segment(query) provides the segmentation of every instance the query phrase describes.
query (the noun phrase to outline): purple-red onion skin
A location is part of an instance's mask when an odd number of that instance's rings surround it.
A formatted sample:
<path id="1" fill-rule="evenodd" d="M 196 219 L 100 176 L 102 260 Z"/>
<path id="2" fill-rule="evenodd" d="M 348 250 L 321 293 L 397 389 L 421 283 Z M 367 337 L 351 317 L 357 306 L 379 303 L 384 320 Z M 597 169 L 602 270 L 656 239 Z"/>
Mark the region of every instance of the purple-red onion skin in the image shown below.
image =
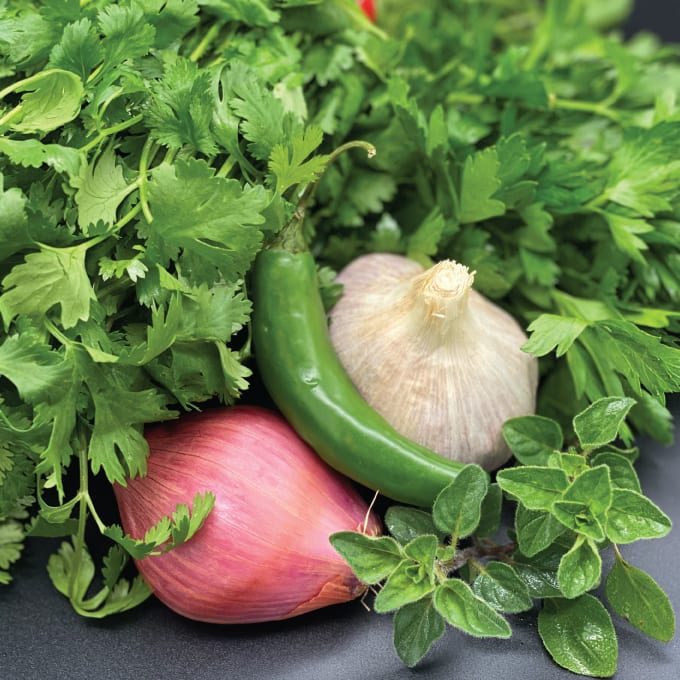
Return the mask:
<path id="1" fill-rule="evenodd" d="M 167 552 L 136 561 L 137 567 L 157 597 L 174 611 L 188 618 L 215 623 L 249 623 L 285 619 L 332 604 L 350 601 L 366 590 L 328 540 L 335 531 L 358 530 L 372 535 L 380 533 L 380 522 L 348 480 L 327 466 L 297 435 L 280 415 L 260 407 L 236 406 L 189 414 L 178 420 L 148 427 L 144 433 L 150 447 L 147 475 L 114 487 L 124 531 L 138 539 L 163 516 L 172 513 L 178 503 L 190 504 L 196 493 L 214 492 L 215 506 L 197 533 L 185 543 Z"/>

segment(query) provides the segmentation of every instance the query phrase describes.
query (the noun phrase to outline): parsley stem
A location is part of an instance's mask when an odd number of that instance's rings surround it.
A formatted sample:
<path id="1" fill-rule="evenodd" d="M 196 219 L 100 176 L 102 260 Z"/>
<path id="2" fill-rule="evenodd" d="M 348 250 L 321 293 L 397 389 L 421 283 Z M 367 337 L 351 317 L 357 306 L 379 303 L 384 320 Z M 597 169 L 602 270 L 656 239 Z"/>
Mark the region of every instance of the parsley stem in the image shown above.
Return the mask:
<path id="1" fill-rule="evenodd" d="M 452 92 L 447 95 L 447 102 L 452 103 L 458 103 L 476 105 L 484 102 L 484 96 L 478 94 L 462 92 Z"/>
<path id="2" fill-rule="evenodd" d="M 205 34 L 202 39 L 190 55 L 189 58 L 192 62 L 197 62 L 204 54 L 214 39 L 219 33 L 222 27 L 222 23 L 214 23 L 211 27 Z"/>
<path id="3" fill-rule="evenodd" d="M 549 97 L 549 107 L 555 109 L 568 110 L 584 112 L 602 116 L 619 123 L 619 117 L 617 112 L 607 107 L 601 103 L 576 100 L 572 100 L 559 98 L 552 93 Z"/>
<path id="4" fill-rule="evenodd" d="M 108 137 L 116 134 L 135 125 L 143 120 L 143 114 L 138 114 L 138 115 L 122 122 L 104 129 L 100 131 L 98 135 L 94 139 L 82 146 L 79 150 L 82 151 L 88 151 L 97 146 L 102 141 Z"/>
<path id="5" fill-rule="evenodd" d="M 148 137 L 144 145 L 140 156 L 139 169 L 139 198 L 142 211 L 147 222 L 150 223 L 154 220 L 149 206 L 147 189 L 148 183 L 148 174 L 150 161 L 157 151 L 157 148 L 154 143 L 152 137 Z M 152 147 L 154 150 L 152 154 Z"/>
<path id="6" fill-rule="evenodd" d="M 103 535 L 107 527 L 100 517 L 96 511 L 95 507 L 90 494 L 85 494 L 86 498 L 87 505 L 89 509 L 90 513 L 98 528 Z"/>
<path id="7" fill-rule="evenodd" d="M 235 165 L 236 164 L 236 160 L 233 156 L 229 156 L 217 171 L 215 177 L 227 177 Z"/>

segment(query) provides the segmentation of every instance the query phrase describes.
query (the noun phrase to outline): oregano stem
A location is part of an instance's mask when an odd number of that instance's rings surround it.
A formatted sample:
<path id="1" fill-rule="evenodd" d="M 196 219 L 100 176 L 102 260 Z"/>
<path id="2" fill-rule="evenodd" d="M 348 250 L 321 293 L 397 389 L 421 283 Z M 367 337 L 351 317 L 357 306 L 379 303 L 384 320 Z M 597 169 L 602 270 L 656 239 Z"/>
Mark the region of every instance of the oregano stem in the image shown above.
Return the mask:
<path id="1" fill-rule="evenodd" d="M 460 569 L 468 563 L 472 561 L 476 562 L 483 559 L 490 558 L 504 559 L 515 550 L 516 546 L 515 542 L 511 542 L 506 544 L 498 544 L 494 543 L 482 544 L 478 544 L 465 548 L 456 552 L 455 556 L 449 561 L 442 563 L 442 567 L 450 574 Z"/>

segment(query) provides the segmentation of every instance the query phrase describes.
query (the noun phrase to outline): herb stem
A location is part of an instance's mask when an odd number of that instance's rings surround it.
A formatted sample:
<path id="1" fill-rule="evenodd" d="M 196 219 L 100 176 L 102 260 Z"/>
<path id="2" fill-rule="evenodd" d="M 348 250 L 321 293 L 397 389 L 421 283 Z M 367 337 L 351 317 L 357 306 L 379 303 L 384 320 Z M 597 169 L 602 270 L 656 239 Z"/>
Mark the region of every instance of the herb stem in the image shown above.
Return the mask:
<path id="1" fill-rule="evenodd" d="M 142 211 L 147 222 L 150 223 L 154 220 L 149 206 L 147 188 L 148 186 L 148 174 L 150 162 L 155 154 L 157 149 L 151 137 L 148 137 L 142 149 L 139 165 L 139 199 Z M 152 154 L 152 146 L 154 150 Z"/>
<path id="2" fill-rule="evenodd" d="M 236 159 L 230 155 L 220 167 L 217 171 L 215 177 L 227 177 L 236 164 Z"/>
<path id="3" fill-rule="evenodd" d="M 138 203 L 122 217 L 116 222 L 114 226 L 116 231 L 120 230 L 123 227 L 138 215 L 141 211 L 142 207 L 141 203 Z"/>
<path id="4" fill-rule="evenodd" d="M 506 544 L 486 543 L 479 543 L 456 552 L 455 556 L 450 560 L 442 564 L 445 571 L 449 574 L 459 570 L 469 562 L 478 563 L 478 560 L 489 558 L 495 558 L 504 559 L 515 550 L 516 544 L 512 542 Z"/>
<path id="5" fill-rule="evenodd" d="M 106 138 L 131 127 L 143 120 L 143 114 L 138 114 L 138 115 L 120 123 L 101 130 L 95 138 L 81 147 L 79 150 L 85 152 L 90 150 L 95 147 Z"/>
<path id="6" fill-rule="evenodd" d="M 563 99 L 558 97 L 553 93 L 549 94 L 549 106 L 553 109 L 569 110 L 590 113 L 608 118 L 615 122 L 619 122 L 619 117 L 617 112 L 607 107 L 601 103 L 576 100 Z"/>
<path id="7" fill-rule="evenodd" d="M 107 527 L 105 523 L 101 519 L 96 510 L 90 494 L 86 493 L 85 495 L 87 504 L 89 511 L 99 530 L 103 535 Z"/>
<path id="8" fill-rule="evenodd" d="M 452 92 L 447 95 L 447 102 L 452 103 L 458 103 L 475 105 L 483 103 L 485 98 L 483 95 L 464 92 Z"/>
<path id="9" fill-rule="evenodd" d="M 73 567 L 69 575 L 68 590 L 70 602 L 77 610 L 80 602 L 76 602 L 76 587 L 83 562 L 83 554 L 85 542 L 85 534 L 88 512 L 89 467 L 87 457 L 87 445 L 81 429 L 78 434 L 79 446 L 78 451 L 79 473 L 79 496 L 78 524 L 77 531 L 73 539 L 74 545 Z"/>
<path id="10" fill-rule="evenodd" d="M 222 23 L 214 23 L 205 34 L 199 43 L 189 56 L 189 59 L 193 62 L 197 62 L 205 53 L 212 42 L 219 33 L 222 27 Z"/>
<path id="11" fill-rule="evenodd" d="M 6 125 L 11 122 L 12 119 L 17 117 L 17 115 L 21 113 L 23 109 L 23 104 L 19 104 L 12 109 L 0 119 L 0 129 Z"/>

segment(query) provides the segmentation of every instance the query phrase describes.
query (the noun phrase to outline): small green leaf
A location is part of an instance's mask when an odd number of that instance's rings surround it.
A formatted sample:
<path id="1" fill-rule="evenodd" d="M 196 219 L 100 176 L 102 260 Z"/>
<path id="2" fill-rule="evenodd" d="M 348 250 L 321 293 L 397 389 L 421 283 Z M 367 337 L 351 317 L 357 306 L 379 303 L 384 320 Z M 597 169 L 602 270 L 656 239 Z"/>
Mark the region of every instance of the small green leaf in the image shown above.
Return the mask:
<path id="1" fill-rule="evenodd" d="M 573 672 L 592 677 L 610 677 L 616 672 L 618 656 L 618 644 L 615 630 L 608 612 L 599 600 L 587 593 L 573 600 L 563 599 L 546 599 L 538 617 L 538 631 L 545 647 L 557 664 Z"/>
<path id="2" fill-rule="evenodd" d="M 449 624 L 475 637 L 488 637 L 507 638 L 511 636 L 511 630 L 507 621 L 482 599 L 474 594 L 471 588 L 463 581 L 459 579 L 450 579 L 439 585 L 434 594 L 434 606 Z"/>
<path id="3" fill-rule="evenodd" d="M 573 599 L 596 587 L 600 582 L 602 563 L 599 552 L 591 539 L 582 536 L 578 536 L 573 546 L 561 559 L 558 571 L 558 580 L 560 589 L 566 598 Z"/>
<path id="4" fill-rule="evenodd" d="M 554 517 L 571 530 L 589 537 L 598 542 L 604 540 L 605 534 L 603 525 L 587 503 L 575 501 L 556 501 L 553 506 L 551 511 Z"/>
<path id="5" fill-rule="evenodd" d="M 563 452 L 556 452 L 549 457 L 548 466 L 558 468 L 564 470 L 570 478 L 575 478 L 589 468 L 587 462 L 583 455 Z"/>
<path id="6" fill-rule="evenodd" d="M 391 573 L 376 597 L 374 603 L 375 612 L 383 613 L 396 610 L 405 605 L 419 600 L 433 591 L 434 586 L 429 578 L 422 578 L 424 572 L 411 560 L 405 558 Z"/>
<path id="7" fill-rule="evenodd" d="M 505 440 L 515 457 L 524 465 L 546 466 L 549 456 L 555 451 L 561 449 L 563 442 L 563 435 L 559 424 L 552 420 L 541 416 L 524 416 L 509 419 L 504 423 L 502 431 Z"/>
<path id="8" fill-rule="evenodd" d="M 611 484 L 613 488 L 628 489 L 640 493 L 641 488 L 638 476 L 630 460 L 622 455 L 615 453 L 603 452 L 596 455 L 592 460 L 592 466 L 605 465 L 609 468 L 610 474 Z"/>
<path id="9" fill-rule="evenodd" d="M 409 667 L 413 667 L 427 652 L 435 641 L 442 637 L 445 631 L 445 622 L 442 616 L 435 609 L 431 597 L 426 597 L 416 602 L 405 605 L 396 612 L 393 620 L 394 630 L 394 646 L 401 660 Z"/>
<path id="10" fill-rule="evenodd" d="M 134 187 L 129 186 L 124 177 L 122 167 L 116 162 L 117 158 L 114 149 L 110 147 L 101 154 L 95 164 L 81 166 L 79 176 L 71 181 L 73 186 L 77 188 L 74 199 L 78 209 L 78 223 L 82 230 L 91 225 L 95 225 L 101 220 L 107 225 L 113 224 L 116 220 L 117 209 Z"/>
<path id="11" fill-rule="evenodd" d="M 290 139 L 284 143 L 276 144 L 272 149 L 269 161 L 269 170 L 275 177 L 275 188 L 277 193 L 282 194 L 291 186 L 316 180 L 323 172 L 328 162 L 328 155 L 316 155 L 306 160 L 317 148 L 322 143 L 323 133 L 319 127 L 313 125 L 301 130 L 295 131 Z"/>
<path id="12" fill-rule="evenodd" d="M 527 586 L 510 565 L 500 562 L 490 562 L 483 569 L 481 573 L 475 580 L 473 586 L 473 592 L 497 610 L 507 613 L 517 613 L 525 611 L 531 608 L 533 603 Z"/>
<path id="13" fill-rule="evenodd" d="M 488 487 L 488 476 L 478 465 L 466 465 L 451 483 L 441 491 L 435 500 L 433 507 L 433 519 L 435 524 L 440 530 L 448 532 L 457 539 L 463 538 L 471 534 L 478 525 L 481 515 L 481 505 Z"/>
<path id="14" fill-rule="evenodd" d="M 440 532 L 434 524 L 431 514 L 420 509 L 402 506 L 392 506 L 385 512 L 385 524 L 390 534 L 401 544 L 405 544 L 420 535 L 429 534 L 434 534 L 442 539 L 446 532 Z"/>
<path id="15" fill-rule="evenodd" d="M 0 584 L 7 584 L 12 579 L 8 570 L 10 566 L 20 558 L 23 549 L 24 533 L 22 526 L 18 521 L 10 520 L 5 521 L 0 521 Z"/>
<path id="16" fill-rule="evenodd" d="M 503 497 L 502 490 L 498 484 L 494 483 L 489 485 L 481 506 L 481 514 L 480 521 L 475 531 L 476 536 L 481 537 L 490 537 L 494 535 L 500 527 Z"/>
<path id="17" fill-rule="evenodd" d="M 573 427 L 583 448 L 593 448 L 607 444 L 617 437 L 619 430 L 629 411 L 637 403 L 633 399 L 621 397 L 606 397 L 596 401 L 583 411 L 575 416 L 573 420 Z"/>
<path id="18" fill-rule="evenodd" d="M 78 557 L 71 542 L 63 542 L 58 551 L 50 556 L 47 567 L 48 574 L 54 586 L 60 593 L 76 603 L 83 600 L 94 577 L 95 571 L 94 565 L 87 549 L 83 549 Z"/>
<path id="19" fill-rule="evenodd" d="M 210 491 L 203 494 L 199 492 L 193 497 L 191 509 L 187 504 L 178 504 L 171 516 L 164 516 L 154 525 L 147 530 L 143 539 L 135 539 L 123 533 L 122 528 L 116 523 L 105 528 L 102 533 L 125 549 L 134 559 L 142 559 L 146 557 L 168 551 L 192 538 L 202 525 L 214 505 L 215 497 Z"/>
<path id="20" fill-rule="evenodd" d="M 47 69 L 21 81 L 13 87 L 13 91 L 26 93 L 21 97 L 21 103 L 16 107 L 17 115 L 12 116 L 10 126 L 13 130 L 24 133 L 46 133 L 61 127 L 75 118 L 79 114 L 84 92 L 82 81 L 73 73 L 59 69 Z"/>
<path id="21" fill-rule="evenodd" d="M 651 576 L 627 562 L 618 554 L 616 560 L 606 580 L 606 596 L 614 611 L 646 634 L 660 641 L 667 642 L 673 638 L 675 631 L 675 616 L 669 598 Z"/>
<path id="22" fill-rule="evenodd" d="M 533 321 L 528 327 L 530 334 L 529 340 L 522 346 L 523 350 L 537 357 L 545 356 L 555 349 L 557 358 L 564 355 L 583 331 L 588 327 L 588 322 L 578 318 L 548 314 L 542 314 Z"/>
<path id="23" fill-rule="evenodd" d="M 612 502 L 612 490 L 608 466 L 601 465 L 585 471 L 575 479 L 563 495 L 563 500 L 568 501 L 581 502 L 587 504 L 591 511 L 601 522 L 605 521 L 606 513 Z"/>
<path id="24" fill-rule="evenodd" d="M 513 556 L 514 566 L 517 573 L 527 586 L 532 597 L 542 599 L 562 596 L 558 581 L 557 574 L 561 559 L 566 549 L 555 543 L 548 548 L 534 556 L 528 557 L 519 552 L 515 552 Z"/>
<path id="25" fill-rule="evenodd" d="M 527 508 L 533 510 L 549 510 L 555 502 L 569 486 L 569 481 L 565 472 L 559 469 L 535 466 L 522 466 L 514 468 L 505 469 L 498 472 L 496 480 L 503 490 L 515 497 Z"/>
<path id="26" fill-rule="evenodd" d="M 465 159 L 462 175 L 460 194 L 460 206 L 459 221 L 464 224 L 483 220 L 504 214 L 506 204 L 492 197 L 502 184 L 497 175 L 500 168 L 500 162 L 495 148 L 490 147 L 476 152 Z"/>
<path id="27" fill-rule="evenodd" d="M 398 543 L 390 537 L 373 537 L 357 532 L 347 531 L 333 533 L 330 537 L 330 542 L 335 549 L 347 562 L 355 574 L 361 581 L 371 584 L 377 583 L 388 576 L 403 560 L 402 552 Z"/>
<path id="28" fill-rule="evenodd" d="M 211 491 L 204 494 L 197 493 L 192 500 L 191 507 L 186 504 L 178 504 L 176 509 L 172 514 L 171 545 L 165 549 L 170 549 L 185 542 L 195 535 L 202 525 L 214 506 L 215 496 Z"/>
<path id="29" fill-rule="evenodd" d="M 423 565 L 430 571 L 433 566 L 439 542 L 436 536 L 432 535 L 422 535 L 415 538 L 406 545 L 403 550 L 404 555 Z"/>
<path id="30" fill-rule="evenodd" d="M 64 328 L 71 328 L 80 320 L 85 320 L 89 317 L 91 301 L 95 296 L 85 265 L 85 255 L 90 244 L 86 242 L 76 246 L 64 248 L 54 248 L 44 245 L 40 251 L 32 252 L 26 255 L 23 263 L 16 264 L 3 280 L 4 292 L 0 298 L 0 311 L 6 326 L 18 315 L 32 315 L 44 317 L 51 308 L 58 305 L 61 307 L 61 323 Z"/>
<path id="31" fill-rule="evenodd" d="M 531 557 L 539 553 L 548 547 L 560 536 L 566 531 L 566 527 L 548 512 L 539 510 L 529 510 L 524 505 L 518 504 L 515 516 L 515 529 L 520 550 L 526 557 Z"/>
<path id="32" fill-rule="evenodd" d="M 614 489 L 612 503 L 607 515 L 606 531 L 607 537 L 616 543 L 629 543 L 642 539 L 649 539 L 663 537 L 670 531 L 672 524 L 670 518 L 649 499 L 637 492 L 626 489 Z"/>

